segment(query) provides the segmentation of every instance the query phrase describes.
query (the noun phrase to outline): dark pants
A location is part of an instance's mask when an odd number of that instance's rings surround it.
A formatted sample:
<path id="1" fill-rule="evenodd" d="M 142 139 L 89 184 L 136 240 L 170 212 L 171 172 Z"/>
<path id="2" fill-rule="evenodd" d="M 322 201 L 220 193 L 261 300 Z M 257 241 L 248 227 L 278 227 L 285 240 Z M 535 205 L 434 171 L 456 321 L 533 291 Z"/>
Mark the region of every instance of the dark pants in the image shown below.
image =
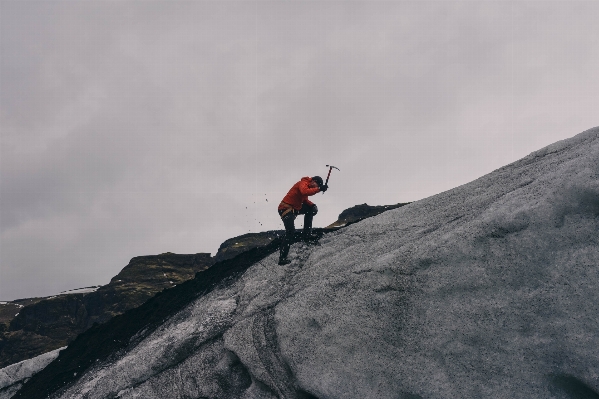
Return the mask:
<path id="1" fill-rule="evenodd" d="M 294 222 L 297 216 L 297 215 L 304 214 L 303 238 L 306 239 L 311 235 L 313 216 L 317 214 L 318 210 L 316 205 L 311 206 L 304 203 L 299 211 L 292 211 L 283 216 L 281 216 L 284 210 L 279 210 L 279 214 L 281 217 L 284 224 L 286 233 L 280 248 L 280 258 L 284 259 L 287 257 L 290 247 L 293 242 L 295 234 L 295 227 Z"/>

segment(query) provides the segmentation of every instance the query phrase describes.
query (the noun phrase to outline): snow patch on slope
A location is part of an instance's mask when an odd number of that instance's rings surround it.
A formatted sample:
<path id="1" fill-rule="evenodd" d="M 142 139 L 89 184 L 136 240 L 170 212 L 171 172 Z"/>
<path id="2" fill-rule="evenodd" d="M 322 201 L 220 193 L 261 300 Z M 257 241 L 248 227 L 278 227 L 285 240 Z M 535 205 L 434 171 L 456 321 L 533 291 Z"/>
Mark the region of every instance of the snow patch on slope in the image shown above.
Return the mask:
<path id="1" fill-rule="evenodd" d="M 98 290 L 101 286 L 94 286 L 90 287 L 87 287 L 64 291 L 57 295 L 81 294 L 85 294 L 94 292 Z"/>

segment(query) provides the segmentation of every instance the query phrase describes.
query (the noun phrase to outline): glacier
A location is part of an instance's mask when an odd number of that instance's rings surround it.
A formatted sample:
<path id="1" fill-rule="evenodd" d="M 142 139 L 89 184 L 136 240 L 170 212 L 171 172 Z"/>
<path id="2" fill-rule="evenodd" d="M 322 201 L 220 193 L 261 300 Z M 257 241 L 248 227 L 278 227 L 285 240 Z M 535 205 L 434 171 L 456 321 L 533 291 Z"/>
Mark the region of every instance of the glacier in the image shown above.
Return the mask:
<path id="1" fill-rule="evenodd" d="M 295 243 L 290 250 L 291 265 L 278 266 L 276 252 L 257 262 L 240 275 L 193 300 L 150 332 L 140 331 L 124 349 L 98 361 L 49 397 L 56 398 L 240 398 L 245 399 L 296 398 L 300 399 L 403 398 L 599 398 L 599 127 L 549 146 L 467 184 L 362 221 L 323 236 L 318 247 Z"/>

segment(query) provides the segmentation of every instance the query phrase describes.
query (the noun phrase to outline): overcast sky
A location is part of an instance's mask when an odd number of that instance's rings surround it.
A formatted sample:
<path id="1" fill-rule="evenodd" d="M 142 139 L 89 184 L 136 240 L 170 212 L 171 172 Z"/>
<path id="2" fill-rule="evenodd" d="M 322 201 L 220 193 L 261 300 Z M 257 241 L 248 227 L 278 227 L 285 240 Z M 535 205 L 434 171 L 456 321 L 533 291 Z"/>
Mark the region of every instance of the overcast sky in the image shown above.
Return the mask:
<path id="1" fill-rule="evenodd" d="M 0 1 L 0 226 L 0 300 L 51 295 L 68 289 L 108 283 L 134 256 L 171 252 L 180 253 L 215 252 L 225 239 L 249 232 L 283 228 L 275 208 L 291 186 L 303 176 L 327 175 L 326 164 L 336 165 L 327 194 L 311 197 L 320 207 L 314 225 L 323 227 L 335 221 L 342 210 L 356 204 L 385 205 L 418 200 L 469 182 L 545 146 L 599 125 L 599 1 L 518 1 L 322 1 Z"/>

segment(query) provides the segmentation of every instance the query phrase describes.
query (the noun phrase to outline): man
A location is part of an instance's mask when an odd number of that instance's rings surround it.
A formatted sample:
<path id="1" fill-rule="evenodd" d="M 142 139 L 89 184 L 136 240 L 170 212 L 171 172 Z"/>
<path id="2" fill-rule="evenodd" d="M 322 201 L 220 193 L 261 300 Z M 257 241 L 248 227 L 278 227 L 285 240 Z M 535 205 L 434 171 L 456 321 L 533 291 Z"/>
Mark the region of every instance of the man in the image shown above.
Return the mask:
<path id="1" fill-rule="evenodd" d="M 323 180 L 320 176 L 304 177 L 292 187 L 279 205 L 278 212 L 285 226 L 286 233 L 280 248 L 279 266 L 291 263 L 287 258 L 288 253 L 295 234 L 295 228 L 294 221 L 297 215 L 304 214 L 304 224 L 302 238 L 305 242 L 309 243 L 313 242 L 314 238 L 311 233 L 313 216 L 317 214 L 318 210 L 316 205 L 309 200 L 308 197 L 320 192 L 327 192 L 328 186 L 323 184 Z"/>

